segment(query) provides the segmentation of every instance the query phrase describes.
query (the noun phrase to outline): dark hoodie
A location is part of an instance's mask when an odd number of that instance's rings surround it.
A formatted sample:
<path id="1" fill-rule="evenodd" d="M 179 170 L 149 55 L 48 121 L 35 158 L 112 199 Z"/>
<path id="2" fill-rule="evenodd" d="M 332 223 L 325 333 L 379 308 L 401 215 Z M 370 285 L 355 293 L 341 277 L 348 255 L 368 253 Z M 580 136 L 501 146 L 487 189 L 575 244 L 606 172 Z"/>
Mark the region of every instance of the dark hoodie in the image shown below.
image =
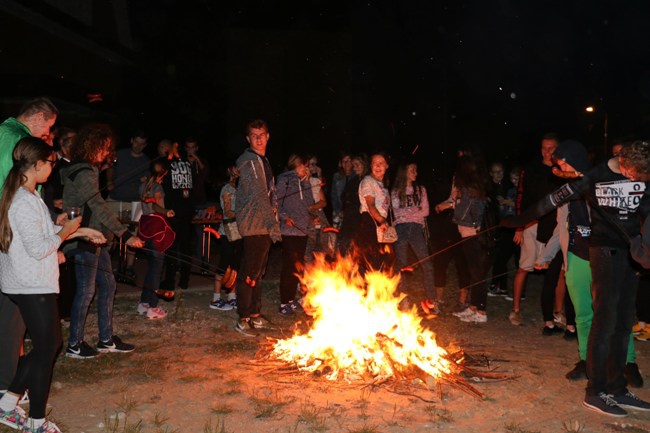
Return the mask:
<path id="1" fill-rule="evenodd" d="M 569 212 L 568 221 L 568 230 L 569 236 L 568 251 L 584 260 L 589 260 L 589 239 L 591 232 L 590 216 L 588 206 L 585 200 L 575 200 L 568 203 Z M 569 164 L 577 171 L 581 173 L 587 172 L 591 167 L 586 149 L 580 142 L 573 140 L 568 140 L 560 143 L 553 156 L 558 160 L 564 161 Z"/>

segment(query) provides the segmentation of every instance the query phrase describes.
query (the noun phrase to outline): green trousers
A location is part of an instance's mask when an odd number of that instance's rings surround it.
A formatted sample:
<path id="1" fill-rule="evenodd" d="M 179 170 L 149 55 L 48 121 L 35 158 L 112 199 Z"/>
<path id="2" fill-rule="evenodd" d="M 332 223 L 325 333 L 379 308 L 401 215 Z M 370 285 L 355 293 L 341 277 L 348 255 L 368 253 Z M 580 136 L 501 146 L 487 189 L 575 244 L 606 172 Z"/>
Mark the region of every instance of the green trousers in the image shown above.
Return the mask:
<path id="1" fill-rule="evenodd" d="M 575 310 L 575 319 L 577 331 L 579 355 L 580 360 L 586 360 L 588 339 L 593 317 L 591 286 L 591 270 L 589 261 L 582 259 L 568 251 L 568 259 L 567 268 L 565 275 L 566 286 Z M 629 340 L 627 359 L 627 363 L 633 363 L 636 359 L 636 354 L 634 348 L 634 339 L 632 334 Z"/>

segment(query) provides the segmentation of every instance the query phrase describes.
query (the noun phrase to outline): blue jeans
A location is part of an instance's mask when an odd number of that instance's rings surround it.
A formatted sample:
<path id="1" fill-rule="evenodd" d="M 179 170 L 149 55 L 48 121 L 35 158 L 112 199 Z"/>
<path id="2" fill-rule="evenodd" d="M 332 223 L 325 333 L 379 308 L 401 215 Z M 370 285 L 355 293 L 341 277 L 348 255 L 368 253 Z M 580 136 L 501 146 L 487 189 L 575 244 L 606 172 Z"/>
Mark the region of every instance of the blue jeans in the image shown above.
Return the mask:
<path id="1" fill-rule="evenodd" d="M 592 294 L 593 317 L 587 347 L 587 370 L 588 382 L 586 393 L 589 396 L 604 392 L 616 395 L 625 394 L 627 384 L 624 374 L 631 330 L 635 320 L 635 303 L 638 284 L 638 277 L 632 266 L 628 248 L 592 247 L 589 250 L 592 278 L 591 290 Z"/>
<path id="2" fill-rule="evenodd" d="M 156 307 L 158 304 L 158 298 L 155 293 L 155 290 L 159 289 L 164 259 L 164 254 L 158 251 L 155 247 L 151 239 L 147 239 L 145 245 L 148 264 L 148 268 L 144 280 L 140 301 L 142 303 L 146 303 L 150 305 L 150 307 Z"/>
<path id="3" fill-rule="evenodd" d="M 77 250 L 74 254 L 77 288 L 71 311 L 69 345 L 75 345 L 84 340 L 84 328 L 87 315 L 90 304 L 97 290 L 97 300 L 99 337 L 101 341 L 108 341 L 113 335 L 112 323 L 114 298 L 116 290 L 116 283 L 113 273 L 108 247 L 101 247 L 98 255 L 87 251 Z"/>
<path id="4" fill-rule="evenodd" d="M 421 224 L 413 223 L 396 224 L 396 230 L 399 238 L 395 244 L 395 251 L 398 269 L 400 269 L 407 265 L 408 253 L 409 245 L 419 261 L 422 260 L 430 255 L 428 244 L 424 234 L 424 228 Z M 426 296 L 431 301 L 435 300 L 434 281 L 434 277 L 432 259 L 428 259 L 421 263 L 423 283 Z"/>

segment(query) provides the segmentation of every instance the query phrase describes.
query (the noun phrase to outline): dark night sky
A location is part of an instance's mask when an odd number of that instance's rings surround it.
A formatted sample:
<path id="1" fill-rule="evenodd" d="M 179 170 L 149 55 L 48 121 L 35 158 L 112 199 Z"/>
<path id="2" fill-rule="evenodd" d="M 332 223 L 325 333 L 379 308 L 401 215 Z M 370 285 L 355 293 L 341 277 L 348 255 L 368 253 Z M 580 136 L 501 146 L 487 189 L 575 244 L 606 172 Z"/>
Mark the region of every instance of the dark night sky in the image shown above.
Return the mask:
<path id="1" fill-rule="evenodd" d="M 385 149 L 399 158 L 419 144 L 418 154 L 433 167 L 448 163 L 447 157 L 459 146 L 480 146 L 488 156 L 518 161 L 537 154 L 539 136 L 549 130 L 584 141 L 602 156 L 604 112 L 609 113 L 609 138 L 632 134 L 646 138 L 650 130 L 650 38 L 646 29 L 650 11 L 650 3 L 643 1 L 615 2 L 571 1 L 522 2 L 513 0 L 491 1 L 306 1 L 298 2 L 266 1 L 214 2 L 210 0 L 131 2 L 133 33 L 142 49 L 138 55 L 145 66 L 128 84 L 133 103 L 142 106 L 143 117 L 126 121 L 145 124 L 152 137 L 197 135 L 203 142 L 203 150 L 224 160 L 242 151 L 242 128 L 250 118 L 260 117 L 270 121 L 272 137 L 268 154 L 280 166 L 290 151 L 315 152 L 330 165 L 342 149 L 358 150 Z M 594 104 L 596 113 L 586 114 L 583 107 Z"/>

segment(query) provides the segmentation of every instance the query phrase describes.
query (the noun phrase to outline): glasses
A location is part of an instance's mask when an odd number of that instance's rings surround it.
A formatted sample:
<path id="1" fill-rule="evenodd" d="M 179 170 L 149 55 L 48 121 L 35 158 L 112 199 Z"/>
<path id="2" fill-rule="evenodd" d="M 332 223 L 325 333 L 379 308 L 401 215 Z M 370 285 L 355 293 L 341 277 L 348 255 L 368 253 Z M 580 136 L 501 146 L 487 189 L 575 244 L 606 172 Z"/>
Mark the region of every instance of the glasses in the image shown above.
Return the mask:
<path id="1" fill-rule="evenodd" d="M 54 160 L 47 159 L 45 160 L 44 161 L 53 165 L 55 165 L 57 161 L 56 159 Z"/>

